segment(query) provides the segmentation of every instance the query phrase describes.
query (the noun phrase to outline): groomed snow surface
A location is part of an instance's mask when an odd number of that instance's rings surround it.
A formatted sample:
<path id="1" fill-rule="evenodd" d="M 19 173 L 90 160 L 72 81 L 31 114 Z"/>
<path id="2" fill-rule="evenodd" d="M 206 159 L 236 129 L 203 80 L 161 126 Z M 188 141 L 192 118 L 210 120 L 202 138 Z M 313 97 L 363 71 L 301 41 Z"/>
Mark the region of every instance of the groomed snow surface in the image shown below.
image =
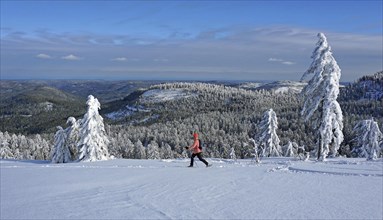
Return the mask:
<path id="1" fill-rule="evenodd" d="M 197 160 L 198 167 L 186 168 L 190 161 L 185 159 L 173 160 L 137 160 L 119 159 L 106 161 L 82 163 L 52 164 L 45 161 L 26 161 L 0 160 L 1 170 L 1 219 L 383 219 L 383 160 L 369 161 L 362 159 L 354 159 L 336 158 L 323 162 L 309 161 L 305 162 L 287 158 L 263 158 L 262 163 L 257 165 L 250 160 L 238 160 L 236 164 L 228 160 L 213 159 L 207 158 L 214 167 L 207 168 Z"/>

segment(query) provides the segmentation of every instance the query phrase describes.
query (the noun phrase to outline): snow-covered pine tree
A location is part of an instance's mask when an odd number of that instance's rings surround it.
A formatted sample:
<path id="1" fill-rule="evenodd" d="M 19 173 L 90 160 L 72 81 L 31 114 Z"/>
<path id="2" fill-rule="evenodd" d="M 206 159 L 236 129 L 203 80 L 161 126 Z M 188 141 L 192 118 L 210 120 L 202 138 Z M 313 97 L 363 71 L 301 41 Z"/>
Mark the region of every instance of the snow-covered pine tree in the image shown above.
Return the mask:
<path id="1" fill-rule="evenodd" d="M 313 78 L 309 81 L 307 86 L 302 90 L 301 94 L 304 101 L 303 108 L 301 113 L 306 121 L 313 118 L 313 127 L 318 133 L 317 155 L 317 159 L 323 161 L 329 154 L 335 156 L 343 139 L 343 135 L 342 131 L 343 127 L 343 120 L 342 111 L 338 102 L 337 99 L 339 92 L 339 83 L 341 71 L 336 61 L 332 55 L 331 48 L 328 44 L 325 35 L 319 32 L 318 36 L 319 40 L 312 56 L 313 60 L 311 65 L 304 75 L 314 74 Z"/>
<path id="2" fill-rule="evenodd" d="M 73 117 L 69 117 L 66 122 L 69 127 L 65 129 L 67 140 L 66 144 L 68 147 L 70 151 L 72 160 L 73 161 L 78 159 L 78 154 L 79 150 L 77 147 L 79 140 L 79 125 L 75 118 Z"/>
<path id="3" fill-rule="evenodd" d="M 135 147 L 134 152 L 134 156 L 135 154 L 134 158 L 137 159 L 147 159 L 146 156 L 146 152 L 145 148 L 140 140 L 137 140 L 137 141 L 134 146 Z"/>
<path id="4" fill-rule="evenodd" d="M 127 139 L 126 144 L 124 148 L 126 148 L 123 151 L 123 158 L 134 158 L 134 145 L 130 139 Z"/>
<path id="5" fill-rule="evenodd" d="M 253 156 L 253 161 L 257 162 L 255 163 L 260 163 L 260 153 L 258 148 L 258 144 L 256 142 L 253 138 L 251 138 L 248 140 L 252 143 L 253 147 L 253 153 L 250 154 Z M 263 150 L 262 151 L 263 153 Z"/>
<path id="6" fill-rule="evenodd" d="M 51 159 L 52 163 L 66 163 L 71 161 L 71 157 L 69 149 L 66 143 L 67 141 L 67 137 L 66 133 L 61 126 L 59 126 L 57 127 L 58 131 L 56 133 L 54 137 L 54 147 L 52 148 Z"/>
<path id="7" fill-rule="evenodd" d="M 234 147 L 231 147 L 229 157 L 230 155 L 230 160 L 231 158 L 232 162 L 236 162 L 237 161 L 237 157 L 236 156 Z"/>
<path id="8" fill-rule="evenodd" d="M 0 158 L 3 159 L 13 159 L 14 157 L 13 152 L 12 154 L 10 147 L 9 149 L 9 144 L 6 139 L 4 139 L 0 138 Z M 1 131 L 0 133 L 2 134 Z"/>
<path id="9" fill-rule="evenodd" d="M 159 147 L 157 143 L 156 143 L 153 139 L 147 147 L 147 159 L 161 159 L 160 156 Z"/>
<path id="10" fill-rule="evenodd" d="M 162 151 L 161 156 L 162 154 L 161 158 L 166 159 L 172 159 L 174 158 L 173 153 L 173 152 L 170 145 L 167 142 L 161 149 L 161 153 Z"/>
<path id="11" fill-rule="evenodd" d="M 379 128 L 378 124 L 372 119 L 368 120 L 365 120 L 361 121 L 354 127 L 354 131 L 356 136 L 355 141 L 357 145 L 357 147 L 353 149 L 353 152 L 357 154 L 358 157 L 366 157 L 368 161 L 369 160 L 374 160 L 378 158 L 381 151 L 381 148 L 379 142 L 383 137 L 383 135 Z"/>
<path id="12" fill-rule="evenodd" d="M 87 102 L 88 108 L 87 112 L 81 122 L 80 129 L 80 140 L 78 144 L 80 154 L 78 160 L 81 161 L 88 162 L 101 160 L 105 160 L 109 159 L 109 155 L 107 147 L 109 142 L 108 138 L 105 133 L 103 118 L 99 114 L 100 104 L 98 100 L 89 94 Z"/>
<path id="13" fill-rule="evenodd" d="M 290 140 L 286 146 L 284 146 L 284 156 L 287 157 L 293 157 L 297 154 L 294 151 L 293 143 Z"/>
<path id="14" fill-rule="evenodd" d="M 260 123 L 260 129 L 259 142 L 262 147 L 263 145 L 263 151 L 262 156 L 273 157 L 277 157 L 281 156 L 282 152 L 280 145 L 279 146 L 280 141 L 276 132 L 278 128 L 278 123 L 276 113 L 272 110 L 274 109 L 270 109 L 264 113 L 262 120 Z"/>

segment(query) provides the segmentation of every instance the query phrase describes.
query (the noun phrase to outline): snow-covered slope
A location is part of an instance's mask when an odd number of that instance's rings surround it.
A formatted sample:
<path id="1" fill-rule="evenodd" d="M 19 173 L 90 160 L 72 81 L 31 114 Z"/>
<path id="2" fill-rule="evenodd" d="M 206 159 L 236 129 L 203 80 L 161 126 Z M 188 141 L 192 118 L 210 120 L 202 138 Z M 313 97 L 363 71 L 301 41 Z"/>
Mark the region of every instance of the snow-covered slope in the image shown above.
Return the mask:
<path id="1" fill-rule="evenodd" d="M 306 82 L 302 82 L 283 80 L 285 81 L 277 81 L 269 83 L 245 83 L 240 85 L 239 87 L 243 89 L 252 90 L 262 90 L 260 89 L 273 91 L 276 93 L 300 93 L 302 90 L 307 84 Z"/>
<path id="2" fill-rule="evenodd" d="M 189 91 L 182 89 L 149 89 L 141 94 L 136 100 L 139 104 L 152 103 L 158 103 L 177 100 L 193 97 L 197 96 L 196 92 Z M 150 109 L 147 109 L 141 105 L 126 105 L 125 108 L 120 109 L 116 111 L 106 113 L 105 116 L 110 119 L 115 120 L 121 119 L 139 112 L 145 112 L 147 113 L 151 111 Z"/>
<path id="3" fill-rule="evenodd" d="M 197 95 L 196 93 L 192 93 L 188 91 L 181 89 L 151 89 L 142 94 L 141 99 L 142 102 L 162 102 L 176 100 L 185 98 L 189 98 Z"/>
<path id="4" fill-rule="evenodd" d="M 44 161 L 22 161 L 0 160 L 1 170 L 1 219 L 383 219 L 383 161 L 365 161 L 365 159 L 345 159 L 339 158 L 320 163 L 313 161 L 306 162 L 283 158 L 265 158 L 260 165 L 253 164 L 250 160 L 241 160 L 236 163 L 227 160 L 207 159 L 214 164 L 212 168 L 205 168 L 201 162 L 197 162 L 198 167 L 187 168 L 189 160 L 114 160 L 86 163 L 51 164 Z"/>
<path id="5" fill-rule="evenodd" d="M 262 89 L 275 91 L 277 93 L 289 93 L 287 92 L 296 93 L 300 93 L 302 90 L 307 84 L 306 82 L 287 81 L 277 81 L 275 82 L 274 82 L 262 85 L 263 86 L 258 87 L 258 89 Z"/>

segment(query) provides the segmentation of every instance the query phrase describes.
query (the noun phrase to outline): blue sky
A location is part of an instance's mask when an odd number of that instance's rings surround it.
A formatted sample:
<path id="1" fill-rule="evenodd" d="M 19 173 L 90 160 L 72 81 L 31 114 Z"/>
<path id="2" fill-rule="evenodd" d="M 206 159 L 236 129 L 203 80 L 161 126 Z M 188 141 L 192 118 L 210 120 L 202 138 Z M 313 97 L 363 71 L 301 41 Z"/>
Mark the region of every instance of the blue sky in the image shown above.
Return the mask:
<path id="1" fill-rule="evenodd" d="M 383 69 L 382 65 L 382 28 L 383 24 L 382 1 L 370 1 L 365 1 L 1 1 L 1 79 L 104 79 L 108 80 L 127 79 L 220 80 L 298 80 L 311 63 L 311 55 L 317 41 L 316 33 L 321 32 L 325 33 L 332 48 L 333 54 L 342 70 L 342 81 L 352 81 L 365 74 L 371 74 Z"/>

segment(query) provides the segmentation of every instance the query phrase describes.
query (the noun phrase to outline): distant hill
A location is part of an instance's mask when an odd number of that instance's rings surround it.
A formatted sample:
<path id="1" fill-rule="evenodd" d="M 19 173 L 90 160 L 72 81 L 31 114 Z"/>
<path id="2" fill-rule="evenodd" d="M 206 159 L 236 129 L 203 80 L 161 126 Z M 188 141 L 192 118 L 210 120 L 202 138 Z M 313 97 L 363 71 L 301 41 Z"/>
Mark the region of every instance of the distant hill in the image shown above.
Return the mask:
<path id="1" fill-rule="evenodd" d="M 9 81 L 1 81 L 1 87 L 0 116 L 1 130 L 16 133 L 22 133 L 31 134 L 48 132 L 52 132 L 56 126 L 65 124 L 67 117 L 72 116 L 77 116 L 83 114 L 85 110 L 85 99 L 65 92 L 55 88 L 47 86 L 43 84 L 34 82 L 32 83 Z"/>
<path id="2" fill-rule="evenodd" d="M 130 94 L 138 89 L 142 88 L 146 88 L 152 85 L 157 84 L 163 81 L 130 81 L 126 80 L 118 81 L 92 80 L 54 80 L 52 81 L 44 81 L 49 86 L 54 87 L 61 90 L 71 94 L 85 98 L 91 94 L 99 100 L 101 104 L 117 100 L 121 100 Z"/>

